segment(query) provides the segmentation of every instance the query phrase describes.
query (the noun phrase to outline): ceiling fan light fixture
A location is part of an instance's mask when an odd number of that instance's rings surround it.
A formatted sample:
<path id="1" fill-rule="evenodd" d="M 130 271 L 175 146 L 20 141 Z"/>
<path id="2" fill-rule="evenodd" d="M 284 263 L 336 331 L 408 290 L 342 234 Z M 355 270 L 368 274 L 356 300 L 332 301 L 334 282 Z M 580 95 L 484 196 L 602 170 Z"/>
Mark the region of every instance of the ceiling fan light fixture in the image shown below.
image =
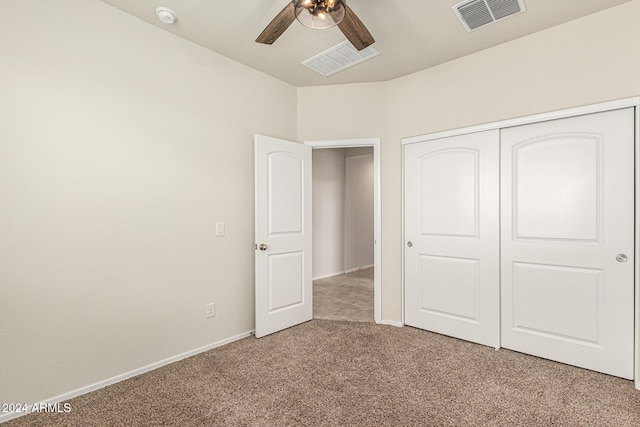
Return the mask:
<path id="1" fill-rule="evenodd" d="M 331 28 L 337 25 L 344 19 L 346 12 L 346 0 L 295 0 L 295 15 L 297 20 L 306 27 L 314 29 L 324 29 Z"/>

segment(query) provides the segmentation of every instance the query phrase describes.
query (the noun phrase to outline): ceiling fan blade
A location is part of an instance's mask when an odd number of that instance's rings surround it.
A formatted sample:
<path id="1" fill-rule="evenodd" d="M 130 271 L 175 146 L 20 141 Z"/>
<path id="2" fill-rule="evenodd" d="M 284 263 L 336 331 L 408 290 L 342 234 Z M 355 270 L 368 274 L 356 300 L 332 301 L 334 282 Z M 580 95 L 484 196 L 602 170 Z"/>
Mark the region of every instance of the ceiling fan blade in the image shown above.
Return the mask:
<path id="1" fill-rule="evenodd" d="M 268 44 L 273 44 L 285 31 L 295 19 L 295 11 L 294 2 L 290 1 L 285 7 L 267 26 L 258 37 L 255 41 L 259 43 Z"/>
<path id="2" fill-rule="evenodd" d="M 374 43 L 376 41 L 362 22 L 350 8 L 345 3 L 346 13 L 344 18 L 338 25 L 339 28 L 346 37 L 357 50 L 361 50 Z"/>

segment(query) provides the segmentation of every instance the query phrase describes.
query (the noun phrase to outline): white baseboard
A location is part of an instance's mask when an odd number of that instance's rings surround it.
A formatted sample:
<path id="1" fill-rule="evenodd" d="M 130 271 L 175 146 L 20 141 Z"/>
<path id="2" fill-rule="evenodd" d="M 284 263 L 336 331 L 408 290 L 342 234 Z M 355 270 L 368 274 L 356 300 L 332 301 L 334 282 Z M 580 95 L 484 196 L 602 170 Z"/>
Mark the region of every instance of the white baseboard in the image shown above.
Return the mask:
<path id="1" fill-rule="evenodd" d="M 78 389 L 47 399 L 36 403 L 54 404 L 71 399 L 125 380 L 145 373 L 187 358 L 230 343 L 247 337 L 253 335 L 255 331 L 251 331 L 245 332 L 223 340 L 176 355 L 171 357 L 142 367 Z M 31 412 L 23 412 L 21 413 L 6 413 L 0 415 L 0 423 L 2 423 L 28 414 Z"/>
<path id="2" fill-rule="evenodd" d="M 337 271 L 339 272 L 330 273 L 317 276 L 312 278 L 313 281 L 331 277 L 344 274 L 347 272 L 343 271 Z"/>
<path id="3" fill-rule="evenodd" d="M 339 275 L 345 274 L 364 269 L 374 267 L 374 263 L 370 265 L 362 266 L 350 269 L 343 271 L 339 271 L 331 273 L 319 275 L 312 278 L 313 281 L 322 279 L 332 277 Z"/>
<path id="4" fill-rule="evenodd" d="M 404 323 L 402 322 L 384 319 L 379 322 L 379 324 L 386 325 L 388 325 L 398 327 L 403 327 L 404 325 Z"/>
<path id="5" fill-rule="evenodd" d="M 374 267 L 374 264 L 370 264 L 370 265 L 361 266 L 354 268 L 346 270 L 345 274 L 346 273 L 349 273 L 360 270 L 368 268 Z"/>

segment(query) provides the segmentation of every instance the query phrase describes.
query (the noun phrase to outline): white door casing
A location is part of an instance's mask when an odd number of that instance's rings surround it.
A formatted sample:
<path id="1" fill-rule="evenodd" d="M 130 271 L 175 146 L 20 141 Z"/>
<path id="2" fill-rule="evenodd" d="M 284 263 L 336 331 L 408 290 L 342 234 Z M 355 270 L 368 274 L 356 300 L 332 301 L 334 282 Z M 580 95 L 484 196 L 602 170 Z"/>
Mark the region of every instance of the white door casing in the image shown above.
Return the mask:
<path id="1" fill-rule="evenodd" d="M 261 337 L 309 320 L 312 316 L 312 223 L 311 194 L 312 172 L 311 148 L 302 144 L 260 135 L 255 135 L 255 299 L 256 337 Z"/>
<path id="2" fill-rule="evenodd" d="M 499 327 L 499 163 L 498 130 L 492 130 L 404 146 L 405 184 L 405 324 L 498 348 L 500 342 Z"/>
<path id="3" fill-rule="evenodd" d="M 380 138 L 364 138 L 362 139 L 328 140 L 324 141 L 305 141 L 305 144 L 315 149 L 339 148 L 360 147 L 372 147 L 374 160 L 374 213 L 373 211 L 374 220 L 374 319 L 376 323 L 387 324 L 397 326 L 402 326 L 401 322 L 394 321 L 382 318 L 382 300 L 381 296 L 382 292 L 382 248 L 381 215 L 382 211 L 381 204 L 381 162 L 380 158 L 381 146 L 381 142 Z"/>
<path id="4" fill-rule="evenodd" d="M 502 346 L 519 351 L 626 378 L 633 378 L 634 324 L 634 108 L 612 111 L 503 129 L 501 134 L 502 164 L 501 182 L 502 216 Z M 616 261 L 618 254 L 626 256 L 627 262 Z"/>

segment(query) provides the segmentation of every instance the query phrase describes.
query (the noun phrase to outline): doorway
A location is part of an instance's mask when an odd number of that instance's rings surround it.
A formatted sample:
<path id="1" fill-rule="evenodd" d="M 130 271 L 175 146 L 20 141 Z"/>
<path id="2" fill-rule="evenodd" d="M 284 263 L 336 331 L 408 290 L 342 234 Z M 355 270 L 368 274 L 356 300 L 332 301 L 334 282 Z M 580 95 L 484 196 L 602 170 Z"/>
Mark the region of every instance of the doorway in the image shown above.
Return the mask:
<path id="1" fill-rule="evenodd" d="M 313 318 L 320 319 L 367 322 L 374 322 L 373 298 L 374 254 L 373 197 L 373 147 L 357 147 L 353 148 L 335 148 L 314 150 L 312 155 L 313 171 L 312 191 L 313 195 L 313 258 L 312 262 L 313 280 Z"/>
<path id="2" fill-rule="evenodd" d="M 338 179 L 328 184 L 329 187 L 343 186 L 342 204 L 338 202 L 314 207 L 314 234 L 318 221 L 328 230 L 341 229 L 339 239 L 329 239 L 329 243 L 323 242 L 330 247 L 321 248 L 319 260 L 314 258 L 314 281 L 319 279 L 320 285 L 324 281 L 344 280 L 353 284 L 363 284 L 369 276 L 373 276 L 373 320 L 377 323 L 381 323 L 381 278 L 380 266 L 381 252 L 380 229 L 380 183 L 379 138 L 363 139 L 304 142 L 313 148 L 314 157 L 321 156 L 326 159 L 335 159 L 326 163 L 335 165 L 327 173 L 333 173 L 346 175 L 363 167 L 368 167 L 373 180 L 369 183 L 372 196 L 372 206 L 373 212 L 369 212 L 373 234 L 373 244 L 363 248 L 359 248 L 368 227 L 351 221 L 345 210 L 358 209 L 368 201 L 357 200 L 360 194 L 350 185 L 345 185 L 345 180 Z M 315 187 L 313 191 L 331 191 L 327 188 Z M 355 188 L 362 184 L 351 178 L 351 184 L 355 184 Z M 314 238 L 314 252 L 318 251 L 317 242 Z M 360 215 L 356 212 L 352 212 L 356 216 Z M 319 195 L 314 194 L 314 200 Z M 341 171 L 339 165 L 343 165 Z"/>

